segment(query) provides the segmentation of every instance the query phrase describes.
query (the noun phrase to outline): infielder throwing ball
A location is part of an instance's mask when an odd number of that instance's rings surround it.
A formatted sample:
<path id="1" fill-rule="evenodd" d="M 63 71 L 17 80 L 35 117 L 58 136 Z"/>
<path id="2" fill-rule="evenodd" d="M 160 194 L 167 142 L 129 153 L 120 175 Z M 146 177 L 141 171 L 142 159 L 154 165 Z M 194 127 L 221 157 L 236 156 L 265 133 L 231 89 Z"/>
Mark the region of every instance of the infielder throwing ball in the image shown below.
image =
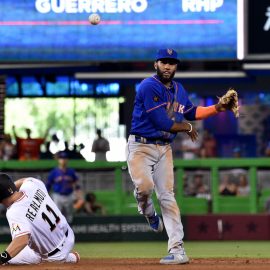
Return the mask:
<path id="1" fill-rule="evenodd" d="M 72 230 L 66 220 L 50 197 L 45 186 L 42 181 L 34 178 L 26 178 L 18 180 L 14 183 L 8 174 L 0 173 L 0 201 L 7 209 L 6 215 L 8 220 L 12 236 L 12 240 L 6 249 L 0 255 L 0 264 L 37 264 L 43 262 L 52 262 L 77 263 L 80 258 L 78 252 L 72 252 L 75 238 Z"/>
<path id="2" fill-rule="evenodd" d="M 132 120 L 132 126 L 126 149 L 127 160 L 130 175 L 135 186 L 134 194 L 138 204 L 138 209 L 141 214 L 145 216 L 149 224 L 153 231 L 158 232 L 162 232 L 164 223 L 168 237 L 168 255 L 160 260 L 160 264 L 181 264 L 188 263 L 189 259 L 186 254 L 183 245 L 183 238 L 184 234 L 180 216 L 180 212 L 175 199 L 173 190 L 174 184 L 173 161 L 171 148 L 170 144 L 173 140 L 178 132 L 185 132 L 193 142 L 199 137 L 197 132 L 190 122 L 182 121 L 185 119 L 189 121 L 207 118 L 225 110 L 232 110 L 238 117 L 238 105 L 237 94 L 234 90 L 230 90 L 219 100 L 218 104 L 209 107 L 195 106 L 190 101 L 186 92 L 181 84 L 173 80 L 179 61 L 177 57 L 177 52 L 171 49 L 162 49 L 158 51 L 154 65 L 157 74 L 142 81 L 136 95 Z M 151 197 L 154 189 L 160 204 L 163 220 L 156 213 Z"/>

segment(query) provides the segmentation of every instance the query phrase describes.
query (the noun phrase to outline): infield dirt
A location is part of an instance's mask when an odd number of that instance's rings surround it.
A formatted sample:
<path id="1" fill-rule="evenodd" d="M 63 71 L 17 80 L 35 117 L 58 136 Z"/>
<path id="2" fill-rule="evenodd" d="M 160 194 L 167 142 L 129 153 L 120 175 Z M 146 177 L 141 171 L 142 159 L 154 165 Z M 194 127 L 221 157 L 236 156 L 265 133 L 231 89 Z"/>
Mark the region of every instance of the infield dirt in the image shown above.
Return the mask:
<path id="1" fill-rule="evenodd" d="M 220 269 L 229 270 L 270 270 L 270 259 L 261 259 L 235 258 L 231 259 L 191 259 L 189 264 L 183 265 L 160 265 L 158 259 L 83 259 L 77 264 L 64 264 L 46 263 L 38 265 L 24 266 L 19 266 L 9 265 L 4 267 L 9 270 L 15 269 L 26 270 L 40 270 L 38 269 L 47 270 L 106 270 L 154 270 L 158 269 L 167 270 L 213 270 L 222 270 Z"/>

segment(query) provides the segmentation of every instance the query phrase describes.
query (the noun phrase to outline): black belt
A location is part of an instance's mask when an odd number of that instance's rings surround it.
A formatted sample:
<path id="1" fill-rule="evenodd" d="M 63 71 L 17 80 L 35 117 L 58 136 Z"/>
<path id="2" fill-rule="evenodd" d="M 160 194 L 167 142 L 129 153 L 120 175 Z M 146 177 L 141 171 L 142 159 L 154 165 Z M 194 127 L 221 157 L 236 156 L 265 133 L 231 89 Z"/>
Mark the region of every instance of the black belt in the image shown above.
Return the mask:
<path id="1" fill-rule="evenodd" d="M 49 253 L 48 252 L 48 257 L 55 255 L 56 253 L 60 251 L 60 250 L 61 249 L 57 248 L 55 249 Z M 68 229 L 65 233 L 65 236 L 68 237 Z"/>
<path id="2" fill-rule="evenodd" d="M 138 136 L 139 135 L 134 135 L 135 139 L 135 142 L 138 142 L 146 144 L 154 144 L 163 145 L 167 145 L 171 143 L 171 141 L 163 139 L 150 139 Z"/>

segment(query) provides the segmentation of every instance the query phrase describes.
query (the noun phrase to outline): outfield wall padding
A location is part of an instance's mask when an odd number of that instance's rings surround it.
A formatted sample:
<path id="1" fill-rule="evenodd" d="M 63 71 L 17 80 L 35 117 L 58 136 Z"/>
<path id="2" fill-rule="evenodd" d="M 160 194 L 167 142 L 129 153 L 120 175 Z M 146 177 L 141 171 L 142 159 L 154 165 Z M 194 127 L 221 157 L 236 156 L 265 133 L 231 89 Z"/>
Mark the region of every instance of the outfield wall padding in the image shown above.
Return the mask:
<path id="1" fill-rule="evenodd" d="M 215 240 L 270 240 L 270 215 L 194 215 L 190 216 L 182 216 L 185 234 L 185 241 L 190 240 L 200 240 L 204 241 Z M 77 242 L 120 241 L 167 241 L 166 231 L 160 234 L 152 232 L 143 216 L 137 216 L 114 216 L 92 217 L 76 217 L 71 225 L 75 233 Z M 9 227 L 5 218 L 0 218 L 0 236 L 1 242 L 8 242 L 11 240 Z"/>

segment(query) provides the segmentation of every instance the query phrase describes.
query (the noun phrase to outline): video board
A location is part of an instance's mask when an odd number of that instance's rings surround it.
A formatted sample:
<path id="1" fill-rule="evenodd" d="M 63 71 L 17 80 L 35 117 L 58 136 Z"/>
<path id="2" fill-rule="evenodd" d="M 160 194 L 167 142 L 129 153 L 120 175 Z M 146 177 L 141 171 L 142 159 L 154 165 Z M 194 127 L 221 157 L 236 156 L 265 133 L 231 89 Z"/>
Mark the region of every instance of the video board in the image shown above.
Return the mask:
<path id="1" fill-rule="evenodd" d="M 94 61 L 150 61 L 154 59 L 157 49 L 162 48 L 175 48 L 179 53 L 181 59 L 236 59 L 237 21 L 237 0 L 91 0 L 1 0 L 0 19 L 0 62 L 17 62 Z M 88 23 L 88 16 L 93 13 L 98 13 L 101 17 L 101 24 L 94 26 Z"/>

